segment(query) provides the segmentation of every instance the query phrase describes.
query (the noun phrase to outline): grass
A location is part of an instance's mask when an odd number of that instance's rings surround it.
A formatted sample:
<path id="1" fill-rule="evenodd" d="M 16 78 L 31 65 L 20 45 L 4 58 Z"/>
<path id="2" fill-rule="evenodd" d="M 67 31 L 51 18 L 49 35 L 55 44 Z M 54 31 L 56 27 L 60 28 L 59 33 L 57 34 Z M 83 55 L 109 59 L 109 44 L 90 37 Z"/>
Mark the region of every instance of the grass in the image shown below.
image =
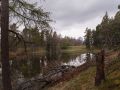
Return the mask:
<path id="1" fill-rule="evenodd" d="M 106 81 L 102 82 L 102 83 L 99 87 L 95 87 L 94 85 L 94 81 L 95 77 L 96 69 L 95 67 L 91 67 L 84 71 L 80 73 L 75 77 L 72 79 L 71 80 L 62 82 L 58 84 L 53 87 L 48 88 L 47 90 L 120 90 L 120 59 L 117 58 L 116 53 L 110 53 L 107 58 L 111 63 L 112 61 L 112 63 L 107 69 L 105 72 L 106 74 Z M 62 50 L 62 52 L 67 53 L 73 54 L 76 53 L 84 53 L 88 51 L 86 50 L 85 46 L 81 45 L 83 46 L 69 46 L 69 48 L 68 49 Z M 43 50 L 39 49 L 38 48 L 38 53 Z M 95 52 L 99 51 L 100 50 L 96 50 Z M 116 58 L 113 58 L 114 57 Z"/>
<path id="2" fill-rule="evenodd" d="M 70 46 L 66 49 L 63 49 L 62 52 L 67 53 L 83 53 L 87 51 L 85 46 L 83 45 L 79 46 Z"/>
<path id="3" fill-rule="evenodd" d="M 105 82 L 103 83 L 102 83 L 101 87 L 98 87 L 102 90 L 120 90 L 120 59 L 116 58 L 114 58 L 111 65 L 108 67 L 107 72 L 107 78 Z"/>
<path id="4" fill-rule="evenodd" d="M 87 52 L 86 47 L 83 45 L 79 46 L 69 46 L 68 49 L 64 49 L 63 48 L 62 53 L 74 54 L 79 53 L 83 53 Z M 21 56 L 25 55 L 24 48 L 18 48 L 16 51 L 10 52 L 10 58 L 16 57 L 17 56 Z M 40 55 L 44 55 L 46 51 L 45 50 L 44 48 L 38 48 L 34 50 L 34 53 Z M 33 52 L 32 51 L 33 49 L 27 48 L 27 53 Z"/>
<path id="5" fill-rule="evenodd" d="M 93 90 L 94 84 L 94 77 L 92 76 L 95 76 L 95 67 L 92 67 L 90 68 L 85 71 L 84 71 L 78 75 L 78 76 L 67 82 L 63 82 L 57 85 L 56 86 L 49 89 L 47 90 Z"/>
<path id="6" fill-rule="evenodd" d="M 17 50 L 13 51 L 11 51 L 9 52 L 10 58 L 13 58 L 17 56 L 25 56 L 26 55 L 25 48 L 17 48 Z M 40 55 L 44 55 L 45 53 L 45 49 L 40 47 L 36 49 L 31 48 L 27 48 L 27 54 L 31 53 L 35 53 L 37 56 L 37 54 Z"/>
<path id="7" fill-rule="evenodd" d="M 106 81 L 102 82 L 102 83 L 99 87 L 95 87 L 94 84 L 95 75 L 96 71 L 96 68 L 94 67 L 93 66 L 86 70 L 80 73 L 80 74 L 69 81 L 65 81 L 60 83 L 55 86 L 48 89 L 49 90 L 120 90 L 120 59 L 116 58 L 118 59 L 113 59 L 112 61 L 112 65 L 111 63 L 110 68 L 109 66 L 105 72 L 106 74 Z"/>

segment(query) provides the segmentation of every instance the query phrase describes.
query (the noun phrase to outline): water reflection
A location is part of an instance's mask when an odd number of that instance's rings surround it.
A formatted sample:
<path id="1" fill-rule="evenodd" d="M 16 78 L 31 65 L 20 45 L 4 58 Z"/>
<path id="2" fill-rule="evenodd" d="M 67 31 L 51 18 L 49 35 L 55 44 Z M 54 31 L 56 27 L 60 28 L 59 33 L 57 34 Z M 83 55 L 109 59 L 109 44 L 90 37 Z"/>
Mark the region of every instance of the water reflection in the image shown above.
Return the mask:
<path id="1" fill-rule="evenodd" d="M 81 54 L 81 55 L 74 58 L 69 59 L 69 61 L 61 64 L 65 65 L 68 65 L 77 67 L 85 63 L 90 61 L 91 59 L 92 61 L 93 55 L 93 54 L 88 53 L 86 54 Z"/>
<path id="2" fill-rule="evenodd" d="M 12 71 L 15 72 L 13 71 L 17 71 L 25 77 L 23 78 L 29 78 L 40 75 L 43 75 L 52 68 L 57 67 L 55 66 L 66 65 L 76 66 L 76 67 L 81 65 L 87 62 L 89 62 L 90 59 L 91 61 L 92 55 L 93 54 L 87 53 L 88 54 L 83 54 L 79 55 L 79 54 L 72 55 L 65 53 L 64 53 L 60 56 L 56 56 L 57 58 L 52 57 L 50 58 L 46 57 L 48 56 L 42 55 L 44 56 L 36 55 L 29 55 L 29 58 L 20 58 L 22 59 L 18 58 L 21 60 L 17 60 L 17 58 L 16 58 L 13 60 L 11 62 Z"/>
<path id="3" fill-rule="evenodd" d="M 63 53 L 63 54 L 52 57 L 47 57 L 47 55 L 33 55 L 33 54 L 23 58 L 24 57 L 17 57 L 13 59 L 10 61 L 12 74 L 12 78 L 14 83 L 19 83 L 23 81 L 34 77 L 34 78 L 37 77 L 43 76 L 45 74 L 51 69 L 57 66 L 64 65 L 69 65 L 77 67 L 85 63 L 90 61 L 91 59 L 92 61 L 93 55 L 89 53 L 83 54 L 76 54 L 72 55 L 67 53 Z M 0 76 L 1 74 L 1 65 L 0 67 Z"/>
<path id="4" fill-rule="evenodd" d="M 35 55 L 35 57 L 31 56 L 30 58 L 30 55 L 27 61 L 27 58 L 26 58 L 19 60 L 12 60 L 11 68 L 13 72 L 16 71 L 17 71 L 21 74 L 26 78 L 30 78 L 37 75 L 41 72 L 41 67 L 40 69 L 41 64 L 40 61 L 40 57 L 36 57 Z"/>
<path id="5" fill-rule="evenodd" d="M 26 78 L 31 78 L 31 77 L 43 74 L 52 68 L 58 66 L 63 65 L 67 65 L 76 66 L 76 67 L 81 65 L 87 62 L 93 58 L 93 55 L 89 53 L 84 54 L 80 54 L 79 56 L 79 54 L 71 55 L 67 53 L 63 53 L 60 57 L 59 55 L 58 58 L 54 59 L 56 58 L 48 58 L 48 57 L 44 55 L 40 56 L 42 55 L 29 55 L 29 58 L 25 57 L 23 58 L 19 58 L 17 57 L 10 61 L 12 72 L 12 73 L 15 72 L 19 72 L 19 74 L 24 76 Z M 2 70 L 1 69 L 1 64 L 0 67 L 0 75 Z"/>

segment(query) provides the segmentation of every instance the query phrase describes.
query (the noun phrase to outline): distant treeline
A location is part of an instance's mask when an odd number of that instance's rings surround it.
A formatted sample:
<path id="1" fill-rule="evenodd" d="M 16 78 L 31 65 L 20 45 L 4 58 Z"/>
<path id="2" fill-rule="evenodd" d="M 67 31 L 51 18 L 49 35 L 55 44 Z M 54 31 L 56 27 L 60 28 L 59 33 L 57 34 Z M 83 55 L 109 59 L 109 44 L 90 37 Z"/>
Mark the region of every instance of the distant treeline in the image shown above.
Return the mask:
<path id="1" fill-rule="evenodd" d="M 91 47 L 104 48 L 112 49 L 112 48 L 116 49 L 114 48 L 118 49 L 120 46 L 120 11 L 118 11 L 115 15 L 114 17 L 109 18 L 107 11 L 105 15 L 103 18 L 101 23 L 96 26 L 96 30 L 92 30 L 88 28 L 86 29 L 85 42 L 87 48 L 90 49 Z"/>
<path id="2" fill-rule="evenodd" d="M 40 30 L 37 28 L 25 28 L 21 31 L 23 32 L 19 32 L 16 28 L 16 24 L 14 24 L 10 26 L 10 29 L 14 31 L 15 32 L 19 33 L 27 43 L 27 47 L 31 47 L 31 46 L 44 48 L 49 52 L 56 51 L 60 49 L 67 49 L 68 46 L 77 46 L 83 44 L 83 41 L 81 37 L 77 39 L 70 37 L 66 37 L 68 36 L 63 37 L 55 32 L 56 31 L 50 30 Z M 15 49 L 15 47 L 20 47 L 22 46 L 21 43 L 17 44 L 18 45 L 14 44 L 19 40 L 16 40 L 16 35 L 12 33 L 8 34 L 10 35 L 9 42 L 10 40 L 10 47 L 11 49 Z"/>

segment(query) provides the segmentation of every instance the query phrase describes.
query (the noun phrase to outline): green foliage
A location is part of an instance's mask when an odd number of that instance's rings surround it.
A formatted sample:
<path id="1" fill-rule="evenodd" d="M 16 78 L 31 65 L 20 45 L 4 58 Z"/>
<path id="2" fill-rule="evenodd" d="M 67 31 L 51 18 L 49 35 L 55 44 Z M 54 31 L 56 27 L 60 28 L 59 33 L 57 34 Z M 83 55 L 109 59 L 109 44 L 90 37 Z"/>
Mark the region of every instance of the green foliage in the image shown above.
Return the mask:
<path id="1" fill-rule="evenodd" d="M 99 48 L 106 48 L 110 49 L 114 48 L 118 48 L 120 44 L 120 11 L 118 11 L 115 16 L 114 18 L 109 18 L 109 17 L 107 13 L 106 11 L 106 13 L 102 20 L 102 21 L 98 26 L 97 24 L 96 30 L 93 30 L 91 36 L 92 34 L 92 42 L 91 46 L 93 46 Z M 89 30 L 86 34 L 86 40 L 85 38 L 86 42 L 86 47 L 88 47 L 89 49 L 90 45 L 90 40 L 87 38 L 90 38 L 89 32 L 90 32 Z"/>
<path id="2" fill-rule="evenodd" d="M 50 13 L 49 12 L 45 12 L 45 10 L 44 10 L 36 4 L 38 3 L 35 1 L 33 1 L 37 3 L 33 3 L 33 4 L 29 2 L 26 0 L 9 0 L 9 5 L 10 15 L 9 15 L 11 23 L 10 21 L 11 25 L 13 22 L 17 24 L 17 26 L 22 26 L 20 25 L 24 26 L 23 25 L 27 28 L 32 28 L 36 27 L 42 30 L 47 27 L 47 28 L 51 28 L 49 24 L 50 21 L 52 21 L 49 16 Z"/>
<path id="3" fill-rule="evenodd" d="M 52 29 L 49 24 L 52 20 L 51 21 L 49 14 L 50 16 L 50 13 L 45 11 L 45 10 L 38 6 L 38 5 L 35 0 L 34 2 L 36 3 L 31 3 L 26 0 L 9 0 L 9 13 L 10 11 L 9 15 L 10 21 L 9 23 L 12 25 L 12 29 L 10 25 L 10 31 L 11 29 L 14 33 L 15 32 L 13 35 L 13 33 L 11 34 L 10 32 L 9 36 L 10 34 L 9 42 L 10 40 L 10 49 L 12 46 L 12 49 L 18 45 L 19 43 L 21 48 L 21 46 L 22 46 L 20 42 L 20 41 L 24 41 L 24 44 L 28 42 L 30 43 L 28 44 L 34 44 L 35 48 L 37 46 L 45 46 L 45 33 L 42 31 L 48 30 L 48 31 Z M 23 33 L 17 32 L 17 30 L 20 26 L 21 28 L 21 26 L 25 28 L 22 32 Z M 16 32 L 18 34 L 22 37 L 23 40 L 18 40 L 21 38 L 17 37 Z M 14 29 L 13 27 L 14 23 L 16 27 Z M 29 46 L 31 45 L 27 45 Z M 15 43 L 16 42 L 18 43 Z"/>
<path id="4" fill-rule="evenodd" d="M 40 34 L 38 29 L 37 28 L 33 28 L 29 29 L 25 28 L 22 33 L 23 38 L 27 41 L 32 42 L 37 45 L 40 45 Z"/>
<path id="5" fill-rule="evenodd" d="M 61 43 L 60 42 L 61 49 L 68 49 L 69 46 L 77 46 L 82 45 L 83 42 L 81 37 L 77 39 L 65 36 L 63 39 L 62 37 L 60 41 Z"/>
<path id="6" fill-rule="evenodd" d="M 63 42 L 61 46 L 61 49 L 68 49 L 69 45 L 69 43 L 65 42 Z"/>
<path id="7" fill-rule="evenodd" d="M 54 57 L 59 55 L 57 54 L 59 54 L 61 50 L 60 49 L 60 37 L 56 34 L 58 33 L 54 32 L 52 30 L 50 31 L 46 31 L 46 51 L 48 59 L 52 59 L 53 56 L 55 60 L 56 57 Z"/>
<path id="8" fill-rule="evenodd" d="M 86 28 L 86 29 L 85 42 L 86 47 L 89 51 L 91 49 L 92 41 L 92 33 L 91 29 Z"/>

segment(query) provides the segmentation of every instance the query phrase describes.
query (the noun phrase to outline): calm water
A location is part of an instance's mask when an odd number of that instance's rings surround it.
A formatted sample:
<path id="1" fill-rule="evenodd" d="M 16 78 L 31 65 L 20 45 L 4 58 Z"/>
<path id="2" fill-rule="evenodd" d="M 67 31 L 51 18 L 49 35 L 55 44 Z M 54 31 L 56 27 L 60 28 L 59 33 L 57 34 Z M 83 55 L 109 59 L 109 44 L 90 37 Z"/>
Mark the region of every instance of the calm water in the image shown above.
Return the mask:
<path id="1" fill-rule="evenodd" d="M 14 58 L 10 61 L 12 74 L 12 79 L 15 84 L 18 83 L 18 84 L 23 81 L 28 79 L 38 77 L 43 75 L 49 71 L 51 69 L 58 66 L 65 65 L 69 65 L 77 67 L 85 63 L 94 57 L 93 56 L 92 54 L 78 54 L 78 53 L 73 55 L 65 53 L 63 53 L 63 54 L 51 57 L 47 57 L 46 55 L 38 55 L 32 54 L 27 57 L 20 57 L 22 58 L 18 57 Z M 1 65 L 0 68 L 0 87 L 2 86 L 1 83 Z"/>

